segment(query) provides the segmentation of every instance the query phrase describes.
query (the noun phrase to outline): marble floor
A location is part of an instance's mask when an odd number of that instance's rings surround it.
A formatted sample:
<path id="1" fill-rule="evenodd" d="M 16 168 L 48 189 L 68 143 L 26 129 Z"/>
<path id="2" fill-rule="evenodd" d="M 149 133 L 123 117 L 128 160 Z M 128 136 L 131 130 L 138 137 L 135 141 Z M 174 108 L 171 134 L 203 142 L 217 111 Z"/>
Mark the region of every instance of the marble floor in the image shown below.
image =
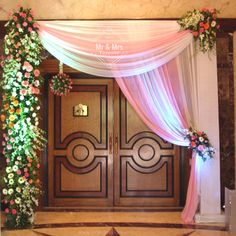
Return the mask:
<path id="1" fill-rule="evenodd" d="M 2 227 L 2 236 L 79 236 L 89 236 L 87 235 L 96 236 L 139 236 L 143 235 L 154 236 L 189 236 L 187 235 L 196 236 L 217 236 L 236 235 L 236 234 L 229 234 L 226 230 L 223 224 L 198 224 L 186 225 L 181 221 L 180 212 L 36 212 L 35 223 L 33 229 L 21 230 L 7 230 Z M 2 215 L 2 221 L 4 221 L 4 217 Z"/>

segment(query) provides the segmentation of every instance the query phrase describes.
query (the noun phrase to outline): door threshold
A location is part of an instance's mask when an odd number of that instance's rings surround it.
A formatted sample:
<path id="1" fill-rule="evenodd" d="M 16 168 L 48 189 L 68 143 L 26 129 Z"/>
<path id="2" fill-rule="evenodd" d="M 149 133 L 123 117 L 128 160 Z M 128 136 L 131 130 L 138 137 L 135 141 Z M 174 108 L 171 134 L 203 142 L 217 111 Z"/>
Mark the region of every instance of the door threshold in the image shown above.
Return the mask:
<path id="1" fill-rule="evenodd" d="M 181 212 L 183 209 L 183 207 L 43 207 L 42 211 L 44 211 L 51 212 L 49 211 L 56 212 Z"/>

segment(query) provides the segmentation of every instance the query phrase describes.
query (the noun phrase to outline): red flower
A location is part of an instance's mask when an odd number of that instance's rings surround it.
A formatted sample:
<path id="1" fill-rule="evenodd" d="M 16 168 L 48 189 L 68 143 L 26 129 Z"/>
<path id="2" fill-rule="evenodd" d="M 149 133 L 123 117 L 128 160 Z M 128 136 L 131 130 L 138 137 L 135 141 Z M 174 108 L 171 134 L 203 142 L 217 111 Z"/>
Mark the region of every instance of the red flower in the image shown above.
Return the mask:
<path id="1" fill-rule="evenodd" d="M 198 35 L 198 31 L 194 31 L 193 34 L 194 37 L 197 37 Z"/>
<path id="2" fill-rule="evenodd" d="M 201 133 L 200 131 L 196 133 L 200 136 L 202 135 L 202 132 Z"/>
<path id="3" fill-rule="evenodd" d="M 16 209 L 12 209 L 12 214 L 14 215 L 18 214 L 17 213 Z"/>
<path id="4" fill-rule="evenodd" d="M 191 145 L 194 149 L 196 147 L 196 143 L 193 141 L 192 140 Z"/>
<path id="5" fill-rule="evenodd" d="M 23 175 L 27 178 L 29 177 L 29 173 L 27 172 Z"/>

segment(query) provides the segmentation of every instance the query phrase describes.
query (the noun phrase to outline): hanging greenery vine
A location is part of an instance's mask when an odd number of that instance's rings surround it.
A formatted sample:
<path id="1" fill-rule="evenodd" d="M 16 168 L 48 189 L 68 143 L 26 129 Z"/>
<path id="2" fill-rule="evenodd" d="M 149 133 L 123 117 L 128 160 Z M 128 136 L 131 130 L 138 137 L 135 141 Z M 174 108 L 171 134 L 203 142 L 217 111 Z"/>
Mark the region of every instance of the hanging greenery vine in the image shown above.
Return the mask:
<path id="1" fill-rule="evenodd" d="M 28 226 L 33 223 L 34 210 L 38 203 L 38 197 L 41 191 L 38 175 L 40 166 L 37 151 L 42 149 L 45 143 L 44 133 L 39 127 L 39 122 L 38 113 L 40 109 L 39 100 L 38 96 L 43 79 L 40 74 L 39 65 L 41 61 L 40 54 L 42 50 L 42 46 L 37 32 L 38 28 L 32 14 L 31 9 L 23 9 L 21 6 L 18 11 L 13 14 L 12 17 L 6 25 L 6 29 L 7 33 L 4 40 L 5 57 L 1 64 L 3 67 L 3 78 L 2 82 L 3 94 L 2 100 L 3 104 L 1 112 L 1 120 L 3 124 L 3 154 L 6 160 L 6 174 L 4 177 L 4 187 L 2 191 L 3 197 L 3 202 L 6 206 L 5 210 L 6 216 L 6 226 L 13 228 L 20 228 Z"/>

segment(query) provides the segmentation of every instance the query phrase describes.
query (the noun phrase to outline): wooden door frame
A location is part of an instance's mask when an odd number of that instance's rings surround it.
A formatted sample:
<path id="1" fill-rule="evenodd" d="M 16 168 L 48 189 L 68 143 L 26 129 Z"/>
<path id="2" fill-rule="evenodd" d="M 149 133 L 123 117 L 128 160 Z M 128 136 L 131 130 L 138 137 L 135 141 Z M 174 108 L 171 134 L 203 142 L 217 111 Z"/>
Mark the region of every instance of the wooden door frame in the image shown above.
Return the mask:
<path id="1" fill-rule="evenodd" d="M 42 118 L 43 122 L 42 123 L 42 127 L 48 134 L 47 116 L 48 118 L 48 81 L 54 74 L 58 73 L 58 69 L 59 61 L 55 59 L 48 59 L 43 61 L 41 65 L 41 69 L 43 76 L 45 80 L 44 86 L 42 89 L 42 112 L 43 110 Z M 180 207 L 184 206 L 189 175 L 189 162 L 190 156 L 189 152 L 186 152 L 186 148 L 180 147 L 180 190 L 179 188 L 180 194 Z M 39 205 L 38 210 L 48 210 L 48 190 L 47 192 L 48 186 L 48 162 L 47 164 L 48 156 L 48 151 L 47 146 L 44 151 L 41 153 L 40 157 L 42 165 L 40 176 L 42 181 L 43 190 L 44 194 L 41 196 Z M 81 78 L 96 78 L 98 77 L 82 73 L 69 67 L 64 65 L 64 72 L 70 74 L 74 76 L 76 73 L 76 77 Z M 117 158 L 117 155 L 114 154 L 114 159 L 113 166 Z M 115 133 L 114 131 L 113 142 L 115 139 Z M 116 85 L 114 80 L 114 84 L 113 89 Z M 115 183 L 113 183 L 113 187 Z M 115 180 L 113 177 L 114 182 Z M 111 208 L 114 209 L 114 207 Z M 114 190 L 115 192 L 115 187 Z"/>

